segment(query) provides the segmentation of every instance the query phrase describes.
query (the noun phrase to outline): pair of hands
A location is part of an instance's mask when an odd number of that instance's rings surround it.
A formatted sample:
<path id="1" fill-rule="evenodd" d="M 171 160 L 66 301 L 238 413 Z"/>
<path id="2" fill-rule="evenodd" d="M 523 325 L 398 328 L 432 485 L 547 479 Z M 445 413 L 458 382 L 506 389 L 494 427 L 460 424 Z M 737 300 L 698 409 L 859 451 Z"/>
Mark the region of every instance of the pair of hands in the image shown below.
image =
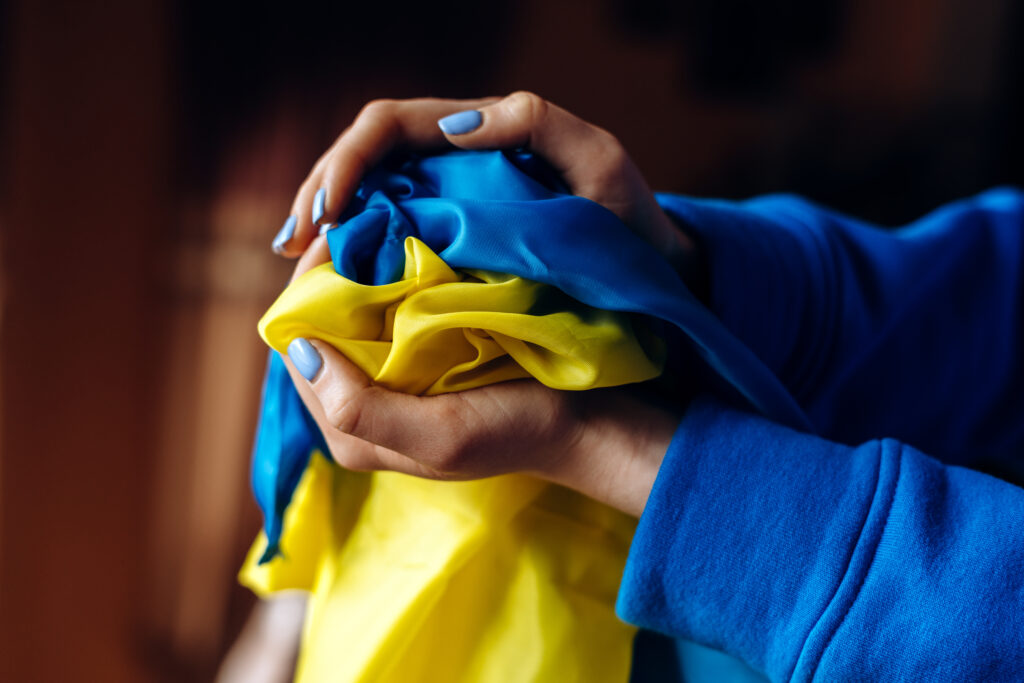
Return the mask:
<path id="1" fill-rule="evenodd" d="M 354 470 L 392 470 L 435 479 L 473 479 L 514 472 L 527 472 L 574 489 L 635 516 L 641 515 L 678 418 L 616 389 L 562 393 L 530 380 L 503 383 L 457 393 L 423 397 L 400 394 L 375 385 L 339 352 L 319 340 L 296 340 L 289 348 L 289 369 L 300 395 L 317 422 L 337 463 Z M 273 243 L 278 254 L 299 259 L 293 278 L 330 259 L 320 228 L 336 221 L 366 171 L 394 150 L 439 151 L 453 146 L 465 149 L 526 148 L 550 162 L 574 193 L 604 205 L 682 269 L 695 253 L 691 242 L 660 209 L 645 181 L 615 136 L 530 93 L 518 92 L 504 98 L 459 101 L 431 99 L 371 102 L 318 161 L 296 195 L 290 218 Z"/>

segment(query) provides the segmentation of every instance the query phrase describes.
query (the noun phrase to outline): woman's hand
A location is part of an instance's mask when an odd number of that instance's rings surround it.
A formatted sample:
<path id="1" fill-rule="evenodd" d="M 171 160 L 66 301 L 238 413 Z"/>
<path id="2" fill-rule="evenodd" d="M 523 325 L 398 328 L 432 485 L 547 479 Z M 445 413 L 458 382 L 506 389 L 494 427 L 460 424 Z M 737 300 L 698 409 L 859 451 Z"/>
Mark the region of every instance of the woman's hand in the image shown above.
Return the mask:
<path id="1" fill-rule="evenodd" d="M 334 459 L 345 468 L 356 470 L 390 470 L 433 479 L 475 479 L 522 471 L 572 488 L 637 517 L 641 514 L 674 431 L 676 420 L 668 413 L 642 403 L 620 390 L 554 391 L 531 379 L 500 383 L 466 391 L 427 397 L 397 393 L 376 385 L 332 346 L 316 340 L 296 339 L 289 348 L 290 368 L 295 385 L 323 434 Z"/>
<path id="2" fill-rule="evenodd" d="M 455 147 L 466 149 L 494 149 L 525 148 L 547 160 L 561 175 L 572 192 L 605 206 L 652 244 L 676 267 L 684 270 L 693 253 L 693 244 L 661 210 L 642 176 L 615 136 L 528 92 L 516 92 L 504 98 L 461 100 L 420 99 L 400 101 L 380 100 L 369 103 L 316 164 L 296 195 L 289 219 L 274 240 L 274 250 L 289 257 L 301 255 L 322 227 L 336 221 L 367 170 L 394 150 L 429 151 Z"/>
<path id="3" fill-rule="evenodd" d="M 461 392 L 427 397 L 398 393 L 372 384 L 365 374 L 331 346 L 318 340 L 297 339 L 290 344 L 287 365 L 300 395 L 316 421 L 336 462 L 352 470 L 391 470 L 433 479 L 474 479 L 514 472 L 530 473 L 571 488 L 635 516 L 640 516 L 678 421 L 671 413 L 648 405 L 619 388 L 576 392 L 555 391 L 531 379 L 501 383 Z M 297 264 L 296 277 L 327 258 L 326 238 L 318 236 Z"/>
<path id="4" fill-rule="evenodd" d="M 302 398 L 316 420 L 336 461 L 355 470 L 393 470 L 427 478 L 448 479 L 480 478 L 513 472 L 528 472 L 574 489 L 639 517 L 678 421 L 673 415 L 639 401 L 622 390 L 558 392 L 529 379 L 428 398 L 401 394 L 373 385 L 363 373 L 333 348 L 316 340 L 295 340 L 289 348 L 289 369 Z M 292 215 L 274 242 L 275 251 L 288 256 L 301 256 L 295 276 L 329 259 L 325 238 L 317 237 L 319 227 L 335 222 L 366 171 L 394 149 L 441 150 L 452 144 L 463 149 L 526 148 L 544 158 L 558 171 L 574 193 L 602 204 L 654 245 L 671 262 L 682 269 L 694 250 L 691 242 L 661 210 L 637 169 L 614 136 L 529 93 L 516 93 L 503 99 L 378 101 L 369 104 L 318 162 L 296 196 Z"/>

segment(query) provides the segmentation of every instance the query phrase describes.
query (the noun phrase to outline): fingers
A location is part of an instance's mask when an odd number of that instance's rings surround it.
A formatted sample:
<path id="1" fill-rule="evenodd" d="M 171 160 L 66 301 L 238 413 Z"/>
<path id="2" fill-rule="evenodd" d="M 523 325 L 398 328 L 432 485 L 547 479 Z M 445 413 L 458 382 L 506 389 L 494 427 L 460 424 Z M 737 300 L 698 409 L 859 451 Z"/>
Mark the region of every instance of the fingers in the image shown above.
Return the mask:
<path id="1" fill-rule="evenodd" d="M 445 137 L 454 145 L 466 149 L 489 149 L 526 148 L 546 159 L 563 176 L 575 193 L 586 196 L 585 191 L 593 191 L 599 171 L 601 176 L 607 175 L 603 169 L 611 169 L 617 173 L 628 160 L 620 143 L 610 133 L 579 118 L 533 93 L 521 91 L 479 108 L 479 117 L 471 117 L 468 112 L 462 112 L 439 122 L 439 127 L 448 130 Z"/>
<path id="2" fill-rule="evenodd" d="M 360 470 L 392 470 L 427 478 L 451 478 L 450 473 L 433 465 L 451 462 L 452 437 L 437 425 L 452 423 L 440 415 L 447 401 L 442 397 L 418 397 L 391 391 L 373 384 L 357 367 L 331 346 L 317 340 L 296 339 L 289 347 L 288 367 L 296 387 L 328 441 L 335 459 L 346 468 Z"/>
<path id="3" fill-rule="evenodd" d="M 409 148 L 424 151 L 448 146 L 445 138 L 437 126 L 437 120 L 455 112 L 484 106 L 498 98 L 485 98 L 469 100 L 420 99 L 403 101 L 377 100 L 366 105 L 349 128 L 345 130 L 317 163 L 301 187 L 293 203 L 291 215 L 274 241 L 274 250 L 283 256 L 295 257 L 303 253 L 322 226 L 335 222 L 348 202 L 366 171 L 392 151 Z"/>
<path id="4" fill-rule="evenodd" d="M 299 259 L 293 272 L 291 279 L 292 282 L 306 272 L 321 264 L 329 262 L 331 258 L 328 244 L 325 236 L 320 235 L 316 237 Z"/>
<path id="5" fill-rule="evenodd" d="M 695 245 L 662 211 L 646 183 L 618 140 L 610 133 L 529 92 L 516 92 L 506 97 L 471 100 L 377 100 L 366 105 L 357 118 L 320 159 L 295 197 L 292 213 L 272 243 L 277 253 L 294 258 L 305 251 L 321 228 L 336 222 L 364 173 L 391 151 L 406 149 L 429 151 L 451 145 L 466 149 L 527 148 L 547 160 L 560 173 L 574 194 L 593 200 L 616 214 L 623 222 L 654 245 L 673 265 L 688 272 Z"/>
<path id="6" fill-rule="evenodd" d="M 336 221 L 366 172 L 390 152 L 402 149 L 430 150 L 441 149 L 450 144 L 466 149 L 527 148 L 543 157 L 559 171 L 574 192 L 599 202 L 605 199 L 606 188 L 617 183 L 629 161 L 622 147 L 614 136 L 530 92 L 517 92 L 506 97 L 469 100 L 416 99 L 403 101 L 379 100 L 369 103 L 318 162 L 299 190 L 293 203 L 291 216 L 274 242 L 275 252 L 290 257 L 298 256 L 305 250 L 321 228 Z"/>
<path id="7" fill-rule="evenodd" d="M 479 112 L 460 112 L 438 123 L 450 143 L 465 149 L 508 148 L 524 147 L 546 159 L 562 176 L 574 194 L 593 200 L 613 212 L 625 223 L 650 242 L 673 264 L 692 252 L 693 245 L 661 210 L 642 175 L 630 159 L 621 143 L 610 133 L 529 92 L 521 91 L 479 108 Z"/>

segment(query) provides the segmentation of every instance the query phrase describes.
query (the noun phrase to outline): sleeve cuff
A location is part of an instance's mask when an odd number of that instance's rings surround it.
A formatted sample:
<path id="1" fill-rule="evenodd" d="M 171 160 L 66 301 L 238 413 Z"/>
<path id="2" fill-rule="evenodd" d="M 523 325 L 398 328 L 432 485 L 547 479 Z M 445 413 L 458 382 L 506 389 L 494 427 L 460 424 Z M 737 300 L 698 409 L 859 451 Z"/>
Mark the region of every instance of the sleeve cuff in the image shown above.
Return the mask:
<path id="1" fill-rule="evenodd" d="M 634 537 L 616 608 L 621 618 L 639 626 L 713 647 L 742 659 L 773 678 L 784 680 L 793 672 L 801 648 L 844 584 L 844 579 L 869 552 L 861 539 L 884 520 L 891 488 L 896 484 L 895 459 L 885 457 L 877 441 L 857 449 L 830 443 L 724 407 L 706 398 L 694 403 L 682 421 L 667 454 Z"/>

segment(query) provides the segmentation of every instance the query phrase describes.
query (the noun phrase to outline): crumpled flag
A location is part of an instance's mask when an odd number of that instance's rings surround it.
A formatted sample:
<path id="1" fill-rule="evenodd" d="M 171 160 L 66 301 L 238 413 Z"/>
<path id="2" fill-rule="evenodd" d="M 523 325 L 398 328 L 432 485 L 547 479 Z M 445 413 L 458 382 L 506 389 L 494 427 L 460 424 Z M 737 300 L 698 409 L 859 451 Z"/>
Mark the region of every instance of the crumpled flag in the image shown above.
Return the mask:
<path id="1" fill-rule="evenodd" d="M 520 474 L 467 482 L 437 482 L 395 473 L 359 475 L 329 465 L 317 456 L 287 516 L 281 541 L 289 554 L 260 565 L 252 561 L 265 554 L 265 540 L 258 541 L 242 579 L 261 594 L 293 587 L 312 592 L 297 679 L 304 681 L 626 681 L 634 629 L 615 618 L 613 606 L 636 520 L 575 493 Z M 332 344 L 383 387 L 415 394 L 438 394 L 531 376 L 556 389 L 581 390 L 644 381 L 660 374 L 664 348 L 657 338 L 640 342 L 627 315 L 586 307 L 550 286 L 487 271 L 454 271 L 416 237 L 407 237 L 403 277 L 392 283 L 370 287 L 347 279 L 325 263 L 293 281 L 260 322 L 260 333 L 279 352 L 295 337 L 313 337 Z"/>
<path id="2" fill-rule="evenodd" d="M 254 490 L 265 515 L 265 536 L 256 543 L 242 578 L 259 592 L 297 587 L 313 593 L 300 666 L 301 680 L 450 681 L 627 680 L 632 629 L 615 619 L 612 607 L 634 520 L 574 493 L 521 476 L 457 483 L 428 482 L 393 473 L 348 473 L 309 453 L 327 450 L 275 353 L 269 367 L 253 469 Z M 373 172 L 363 182 L 340 227 L 327 233 L 333 264 L 307 274 L 309 282 L 337 278 L 368 291 L 390 287 L 419 297 L 429 291 L 402 282 L 421 279 L 417 269 L 457 272 L 460 282 L 445 281 L 437 288 L 520 284 L 543 295 L 517 312 L 529 316 L 531 306 L 558 299 L 585 324 L 613 311 L 643 313 L 661 333 L 675 331 L 685 353 L 759 411 L 791 425 L 805 420 L 777 379 L 696 300 L 657 252 L 600 205 L 564 192 L 540 162 L 524 154 L 458 152 L 391 165 Z M 503 340 L 474 325 L 439 332 L 474 348 L 466 366 L 390 360 L 403 331 L 389 329 L 404 304 L 376 303 L 384 318 L 354 337 L 342 332 L 330 340 L 372 376 L 425 393 L 477 386 L 468 377 L 488 375 L 495 381 L 542 370 L 573 377 L 558 365 L 569 357 L 523 344 L 524 353 L 494 356 L 473 342 Z M 331 326 L 310 325 L 308 317 L 333 306 L 310 289 L 308 305 L 297 315 L 269 316 L 262 327 L 279 351 L 296 335 L 325 339 Z M 594 356 L 591 372 L 617 378 L 559 388 L 584 388 L 649 378 L 654 346 L 633 337 L 624 345 L 637 344 L 648 365 L 617 365 L 622 349 Z M 515 343 L 534 333 L 518 324 L 498 334 Z M 340 301 L 333 307 L 344 320 L 351 303 Z M 619 329 L 629 338 L 628 318 L 620 316 Z M 284 518 L 283 557 L 276 557 Z M 469 298 L 463 312 L 481 311 Z M 431 352 L 406 344 L 412 354 Z M 427 375 L 402 378 L 406 370 Z M 293 506 L 287 507 L 302 476 Z"/>
<path id="3" fill-rule="evenodd" d="M 377 286 L 366 286 L 338 275 L 330 263 L 317 266 L 286 288 L 258 325 L 262 337 L 277 351 L 286 352 L 288 343 L 297 337 L 316 338 L 332 345 L 370 376 L 374 383 L 395 391 L 425 396 L 460 391 L 497 382 L 532 377 L 555 389 L 580 390 L 613 386 L 648 380 L 660 374 L 664 350 L 660 340 L 648 337 L 646 351 L 637 338 L 627 315 L 585 307 L 554 288 L 514 276 L 478 270 L 454 271 L 417 238 L 405 238 L 405 270 L 400 280 Z"/>

